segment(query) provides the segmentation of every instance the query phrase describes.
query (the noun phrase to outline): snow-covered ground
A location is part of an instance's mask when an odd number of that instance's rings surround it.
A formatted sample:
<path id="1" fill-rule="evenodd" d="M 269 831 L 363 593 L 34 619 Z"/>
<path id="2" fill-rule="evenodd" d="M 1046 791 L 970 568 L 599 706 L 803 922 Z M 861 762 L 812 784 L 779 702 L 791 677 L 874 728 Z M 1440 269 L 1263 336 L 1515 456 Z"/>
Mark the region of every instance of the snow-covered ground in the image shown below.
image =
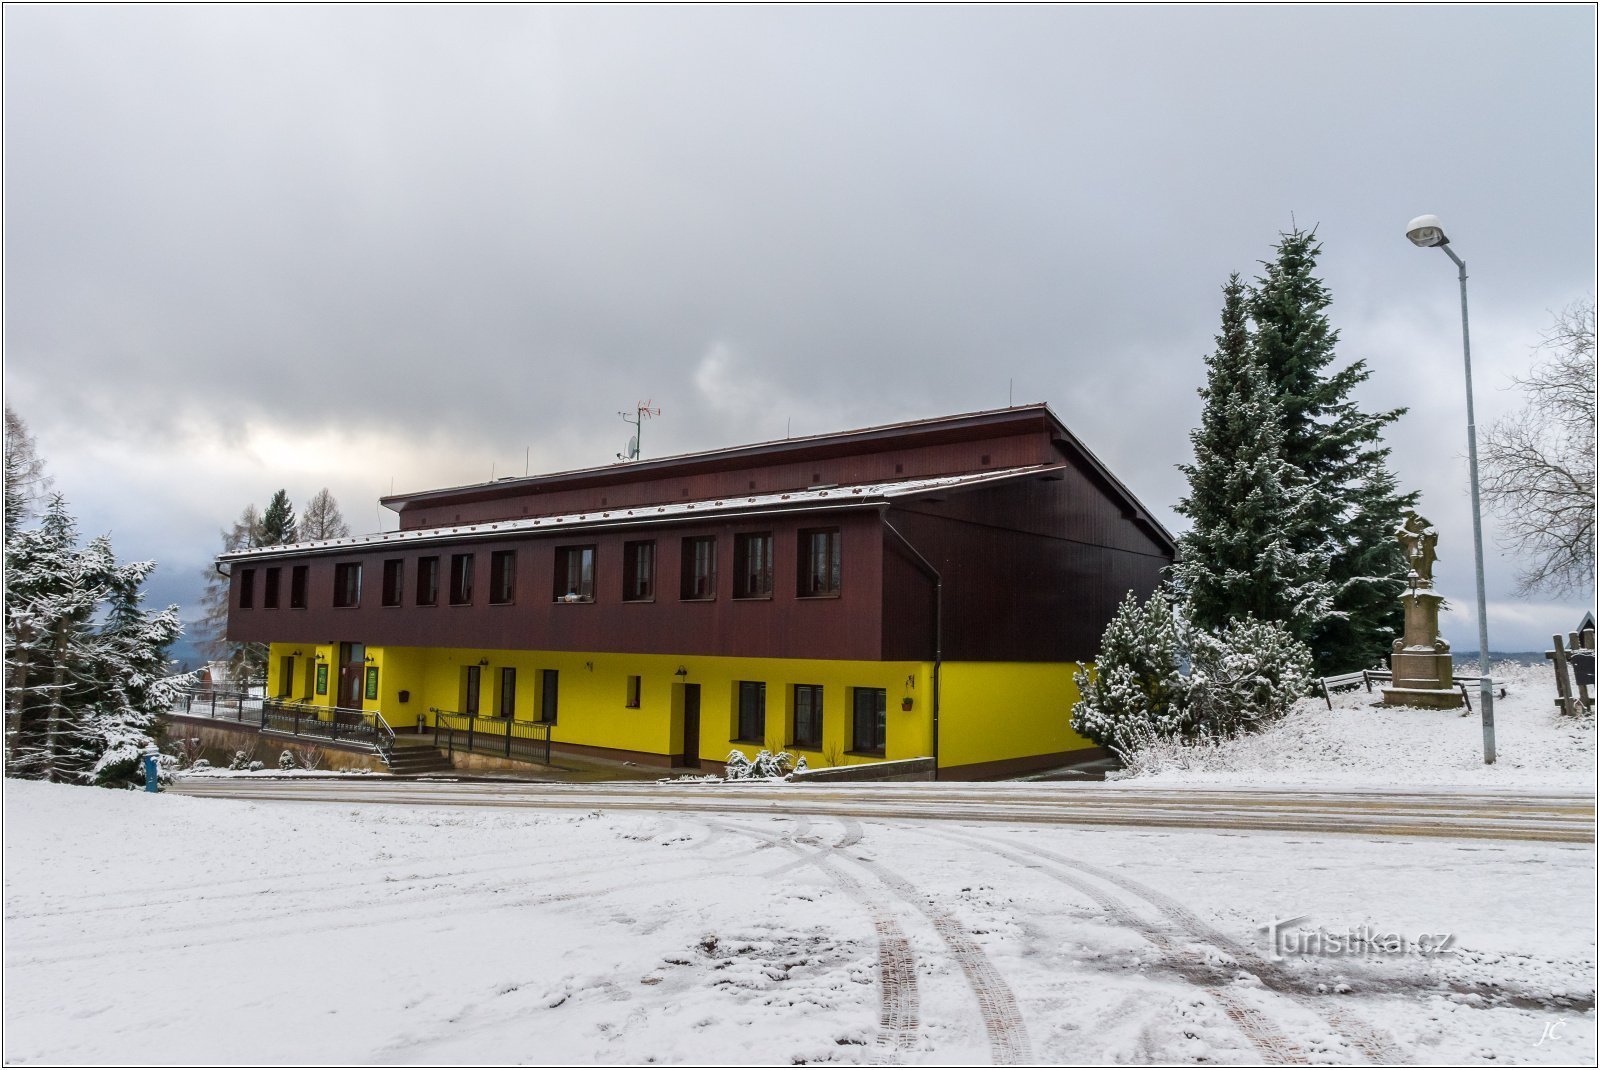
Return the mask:
<path id="1" fill-rule="evenodd" d="M 1571 1063 L 1594 1060 L 1595 857 L 1592 845 L 911 821 L 225 801 L 6 782 L 4 1046 L 5 1062 L 328 1063 L 1261 1062 Z M 1331 942 L 1362 930 L 1374 938 L 1356 955 L 1335 953 Z M 1277 958 L 1263 926 L 1291 918 L 1290 937 Z M 1389 932 L 1408 942 L 1380 953 Z"/>
<path id="2" fill-rule="evenodd" d="M 1507 695 L 1494 699 L 1497 760 L 1492 766 L 1483 763 L 1483 736 L 1477 691 L 1470 691 L 1473 711 L 1382 708 L 1377 684 L 1370 694 L 1361 688 L 1333 692 L 1331 712 L 1322 696 L 1300 700 L 1285 719 L 1261 733 L 1207 746 L 1159 745 L 1138 753 L 1116 780 L 1141 784 L 1168 785 L 1402 788 L 1415 785 L 1490 788 L 1525 787 L 1594 790 L 1596 779 L 1595 719 L 1564 716 L 1555 709 L 1553 669 L 1507 662 L 1494 665 L 1493 676 L 1506 682 Z"/>

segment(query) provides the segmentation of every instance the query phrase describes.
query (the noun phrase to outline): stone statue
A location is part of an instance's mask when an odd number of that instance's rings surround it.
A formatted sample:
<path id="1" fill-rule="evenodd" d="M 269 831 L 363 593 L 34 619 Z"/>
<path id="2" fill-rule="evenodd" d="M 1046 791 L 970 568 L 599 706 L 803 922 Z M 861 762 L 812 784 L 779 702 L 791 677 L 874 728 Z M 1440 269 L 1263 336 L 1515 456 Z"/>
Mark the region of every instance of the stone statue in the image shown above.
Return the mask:
<path id="1" fill-rule="evenodd" d="M 1395 534 L 1405 550 L 1410 569 L 1409 576 L 1412 588 L 1432 588 L 1433 567 L 1436 557 L 1437 532 L 1418 514 L 1411 512 Z"/>

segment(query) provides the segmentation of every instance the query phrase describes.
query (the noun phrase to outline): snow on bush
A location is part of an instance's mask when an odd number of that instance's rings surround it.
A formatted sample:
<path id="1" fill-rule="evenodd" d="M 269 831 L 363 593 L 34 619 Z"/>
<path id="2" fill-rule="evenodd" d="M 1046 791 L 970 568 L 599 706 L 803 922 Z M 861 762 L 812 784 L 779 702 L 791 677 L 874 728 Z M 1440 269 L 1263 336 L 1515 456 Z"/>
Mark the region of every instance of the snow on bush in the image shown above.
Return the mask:
<path id="1" fill-rule="evenodd" d="M 240 771 L 246 769 L 249 763 L 249 759 L 245 751 L 241 750 L 236 750 L 228 767 L 230 771 Z"/>
<path id="2" fill-rule="evenodd" d="M 753 779 L 780 779 L 788 775 L 795 767 L 794 757 L 787 750 L 774 753 L 761 749 L 752 760 L 737 750 L 730 751 L 725 763 L 725 776 L 728 781 Z"/>
<path id="3" fill-rule="evenodd" d="M 278 769 L 286 771 L 290 771 L 295 769 L 297 765 L 296 760 L 292 752 L 286 749 L 281 752 L 278 761 Z"/>
<path id="4" fill-rule="evenodd" d="M 1101 654 L 1092 671 L 1076 675 L 1081 698 L 1072 713 L 1072 729 L 1126 759 L 1135 751 L 1168 740 L 1187 742 L 1226 738 L 1254 731 L 1283 717 L 1311 683 L 1311 654 L 1279 624 L 1247 618 L 1230 622 L 1219 634 L 1187 626 L 1164 591 L 1158 589 L 1142 608 L 1130 591 L 1103 635 Z"/>

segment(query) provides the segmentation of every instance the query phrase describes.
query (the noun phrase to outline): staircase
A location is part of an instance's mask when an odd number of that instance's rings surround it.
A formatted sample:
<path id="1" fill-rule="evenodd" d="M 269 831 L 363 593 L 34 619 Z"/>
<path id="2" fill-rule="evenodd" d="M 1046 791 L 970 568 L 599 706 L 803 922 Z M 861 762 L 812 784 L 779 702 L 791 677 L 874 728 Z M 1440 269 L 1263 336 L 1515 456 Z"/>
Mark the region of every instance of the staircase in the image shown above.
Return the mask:
<path id="1" fill-rule="evenodd" d="M 419 775 L 445 773 L 454 771 L 450 759 L 435 747 L 424 741 L 413 742 L 397 740 L 387 758 L 390 772 L 395 775 Z"/>

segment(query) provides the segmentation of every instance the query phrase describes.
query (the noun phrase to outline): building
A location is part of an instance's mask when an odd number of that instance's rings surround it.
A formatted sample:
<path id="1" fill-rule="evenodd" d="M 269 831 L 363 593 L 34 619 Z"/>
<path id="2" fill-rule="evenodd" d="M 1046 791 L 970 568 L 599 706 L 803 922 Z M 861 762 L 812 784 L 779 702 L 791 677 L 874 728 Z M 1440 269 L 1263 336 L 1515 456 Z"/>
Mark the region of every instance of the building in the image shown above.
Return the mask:
<path id="1" fill-rule="evenodd" d="M 397 729 L 452 711 L 548 726 L 553 747 L 655 764 L 718 768 L 730 750 L 787 749 L 814 767 L 932 756 L 944 778 L 997 777 L 1097 753 L 1068 727 L 1076 671 L 1095 655 L 1104 627 L 1129 589 L 1146 597 L 1176 554 L 1172 537 L 1044 405 L 1033 405 L 384 498 L 400 519 L 395 532 L 234 552 L 218 559 L 231 573 L 230 640 L 271 643 L 269 695 L 320 706 L 375 709 Z"/>

